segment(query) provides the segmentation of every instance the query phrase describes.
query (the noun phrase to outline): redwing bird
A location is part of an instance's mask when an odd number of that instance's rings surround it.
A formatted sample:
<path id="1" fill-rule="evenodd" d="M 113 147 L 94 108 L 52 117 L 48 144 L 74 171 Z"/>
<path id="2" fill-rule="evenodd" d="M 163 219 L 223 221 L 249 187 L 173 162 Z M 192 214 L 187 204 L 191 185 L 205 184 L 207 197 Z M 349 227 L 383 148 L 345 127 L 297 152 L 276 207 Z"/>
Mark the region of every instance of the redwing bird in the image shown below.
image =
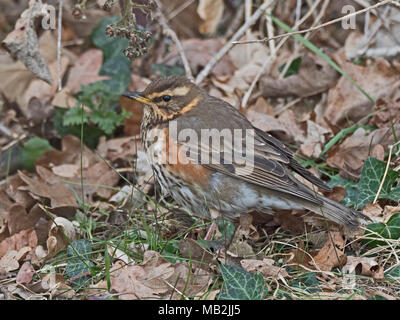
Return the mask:
<path id="1" fill-rule="evenodd" d="M 151 82 L 143 92 L 124 92 L 124 96 L 138 101 L 144 105 L 144 112 L 141 127 L 141 136 L 148 160 L 163 191 L 172 195 L 176 202 L 197 216 L 215 219 L 218 215 L 232 220 L 243 214 L 254 210 L 271 214 L 279 210 L 302 210 L 307 209 L 332 221 L 350 228 L 358 227 L 362 223 L 369 221 L 368 217 L 320 194 L 306 186 L 292 175 L 293 171 L 323 190 L 331 190 L 324 182 L 309 172 L 294 159 L 292 151 L 274 137 L 253 126 L 240 112 L 228 103 L 218 98 L 211 96 L 204 90 L 183 77 L 168 77 Z M 242 133 L 239 142 L 209 143 L 211 139 L 200 139 L 206 130 L 216 132 L 231 132 L 234 138 L 234 132 Z M 250 165 L 237 160 L 232 154 L 243 155 L 243 150 L 252 150 Z"/>

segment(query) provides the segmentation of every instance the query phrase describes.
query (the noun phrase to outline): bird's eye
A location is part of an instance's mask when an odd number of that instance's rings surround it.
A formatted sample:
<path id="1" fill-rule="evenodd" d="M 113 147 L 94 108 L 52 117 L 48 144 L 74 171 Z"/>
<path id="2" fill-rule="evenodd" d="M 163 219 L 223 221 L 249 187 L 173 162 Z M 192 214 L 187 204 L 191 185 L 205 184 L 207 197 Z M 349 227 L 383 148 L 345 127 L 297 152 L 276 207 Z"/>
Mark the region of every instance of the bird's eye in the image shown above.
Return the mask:
<path id="1" fill-rule="evenodd" d="M 171 100 L 171 96 L 169 95 L 165 95 L 162 97 L 163 101 L 167 102 Z"/>

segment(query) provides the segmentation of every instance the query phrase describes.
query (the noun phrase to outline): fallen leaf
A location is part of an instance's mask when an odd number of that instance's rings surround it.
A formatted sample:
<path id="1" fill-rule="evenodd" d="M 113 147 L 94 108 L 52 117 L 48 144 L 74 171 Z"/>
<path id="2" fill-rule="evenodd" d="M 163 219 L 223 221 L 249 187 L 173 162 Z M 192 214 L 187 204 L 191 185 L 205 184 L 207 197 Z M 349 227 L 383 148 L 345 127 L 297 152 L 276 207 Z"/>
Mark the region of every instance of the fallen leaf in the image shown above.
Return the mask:
<path id="1" fill-rule="evenodd" d="M 371 277 L 375 279 L 384 279 L 384 271 L 382 267 L 376 262 L 374 258 L 349 256 L 348 255 L 346 264 L 342 267 L 342 272 L 349 274 L 353 274 L 367 276 Z"/>
<path id="2" fill-rule="evenodd" d="M 253 273 L 259 271 L 264 277 L 269 278 L 277 279 L 280 277 L 287 277 L 288 275 L 287 271 L 283 268 L 282 267 L 274 266 L 275 262 L 273 259 L 269 259 L 265 258 L 263 260 L 249 259 L 244 259 L 240 261 L 242 267 L 246 270 Z"/>
<path id="3" fill-rule="evenodd" d="M 45 16 L 49 14 L 48 4 L 43 4 L 41 0 L 29 0 L 29 8 L 22 13 L 20 19 L 17 20 L 14 30 L 3 40 L 3 43 L 7 49 L 21 61 L 25 64 L 25 66 L 39 78 L 50 84 L 53 83 L 48 67 L 44 59 L 40 53 L 37 35 L 35 31 L 35 20 L 36 18 Z"/>
<path id="4" fill-rule="evenodd" d="M 103 60 L 103 52 L 99 49 L 90 49 L 82 54 L 70 70 L 66 87 L 72 95 L 80 91 L 83 85 L 87 85 L 94 82 L 105 80 L 109 78 L 108 76 L 100 76 L 99 72 L 102 66 Z"/>
<path id="5" fill-rule="evenodd" d="M 344 56 L 344 52 L 342 49 L 335 57 L 340 67 L 365 91 L 375 100 L 382 99 L 391 95 L 393 91 L 399 87 L 400 75 L 400 68 L 395 68 L 387 61 L 383 59 L 378 59 L 373 61 L 367 66 L 356 65 L 351 62 L 347 62 Z M 328 98 L 328 106 L 325 112 L 325 118 L 332 124 L 338 126 L 345 124 L 348 120 L 357 121 L 370 113 L 373 109 L 373 104 L 356 86 L 349 82 L 346 78 L 342 77 L 334 88 L 329 91 Z"/>
<path id="6" fill-rule="evenodd" d="M 268 76 L 265 76 L 260 79 L 260 87 L 264 97 L 283 97 L 292 96 L 305 97 L 312 96 L 325 91 L 336 84 L 338 77 L 338 73 L 326 62 L 317 56 L 305 55 L 302 59 L 301 65 L 298 74 L 295 74 L 283 79 L 274 79 Z"/>
<path id="7" fill-rule="evenodd" d="M 17 284 L 26 284 L 31 282 L 33 278 L 35 271 L 30 263 L 31 262 L 24 262 L 17 274 L 16 281 Z"/>
<path id="8" fill-rule="evenodd" d="M 328 152 L 327 164 L 332 167 L 340 169 L 340 176 L 354 180 L 359 178 L 365 160 L 368 156 L 371 150 L 378 144 L 382 145 L 385 149 L 394 142 L 393 132 L 396 132 L 396 136 L 400 135 L 400 124 L 396 124 L 391 128 L 381 128 L 368 133 L 364 128 L 358 128 L 351 136 L 347 138 L 337 147 Z"/>
<path id="9" fill-rule="evenodd" d="M 186 56 L 190 57 L 189 62 L 192 72 L 195 73 L 199 72 L 204 66 L 206 66 L 213 57 L 223 46 L 223 42 L 219 39 L 199 39 L 194 39 L 182 40 L 182 46 Z M 214 67 L 212 70 L 212 74 L 219 76 L 232 75 L 235 69 L 229 55 L 225 55 Z M 158 63 L 173 66 L 181 62 L 180 55 L 176 47 L 172 46 L 169 54 L 159 60 Z"/>
<path id="10" fill-rule="evenodd" d="M 383 209 L 381 207 L 378 203 L 369 203 L 363 208 L 362 213 L 367 216 L 371 218 L 374 218 L 382 216 Z"/>
<path id="11" fill-rule="evenodd" d="M 326 135 L 332 132 L 331 131 L 321 126 L 310 120 L 307 120 L 307 136 L 304 142 L 300 147 L 300 151 L 307 157 L 311 157 L 318 158 L 323 149 L 326 142 Z"/>
<path id="12" fill-rule="evenodd" d="M 198 14 L 204 22 L 199 27 L 200 33 L 204 34 L 211 33 L 215 32 L 218 25 L 222 17 L 224 9 L 224 4 L 223 0 L 200 0 L 197 10 Z"/>
<path id="13" fill-rule="evenodd" d="M 14 250 L 18 251 L 24 247 L 28 246 L 33 249 L 36 249 L 38 240 L 36 234 L 35 230 L 30 229 L 32 230 L 23 230 L 7 238 L 0 242 L 0 257 L 4 256 L 8 251 Z"/>
<path id="14" fill-rule="evenodd" d="M 75 240 L 76 234 L 75 228 L 72 222 L 62 217 L 56 217 L 49 230 L 49 236 L 47 240 L 47 246 L 49 254 L 53 254 L 65 248 L 69 245 L 71 241 Z"/>
<path id="15" fill-rule="evenodd" d="M 339 232 L 330 232 L 330 237 L 329 235 L 326 244 L 318 252 L 314 257 L 314 262 L 317 269 L 324 271 L 329 271 L 335 267 L 342 266 L 346 264 L 347 258 L 344 252 L 344 247 L 345 241 L 343 233 Z"/>

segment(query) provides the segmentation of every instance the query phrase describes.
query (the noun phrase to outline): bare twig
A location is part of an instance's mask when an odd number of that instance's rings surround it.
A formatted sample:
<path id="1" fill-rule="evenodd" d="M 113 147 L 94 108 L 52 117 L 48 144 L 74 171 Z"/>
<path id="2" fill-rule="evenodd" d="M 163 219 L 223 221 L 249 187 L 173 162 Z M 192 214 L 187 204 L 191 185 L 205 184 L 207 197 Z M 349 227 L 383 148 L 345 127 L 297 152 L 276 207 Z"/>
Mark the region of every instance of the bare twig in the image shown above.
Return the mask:
<path id="1" fill-rule="evenodd" d="M 161 8 L 162 6 L 159 0 L 155 0 L 159 9 L 159 22 L 163 28 L 163 31 L 166 36 L 170 37 L 175 44 L 183 63 L 186 75 L 189 79 L 194 79 L 193 76 L 190 66 L 185 54 L 182 44 L 174 30 L 170 28 L 167 22 L 167 20 L 163 13 Z"/>
<path id="2" fill-rule="evenodd" d="M 383 187 L 383 185 L 385 181 L 388 171 L 390 164 L 392 153 L 394 147 L 400 144 L 400 141 L 396 143 L 391 145 L 389 148 L 389 153 L 387 162 L 385 170 L 384 175 L 381 182 L 378 190 L 374 200 L 373 203 L 374 204 L 376 203 Z"/>
<path id="3" fill-rule="evenodd" d="M 57 56 L 58 76 L 58 91 L 61 91 L 62 89 L 61 60 L 61 46 L 62 26 L 62 16 L 63 4 L 63 0 L 59 0 L 59 6 L 58 25 L 58 29 L 57 48 Z"/>
<path id="4" fill-rule="evenodd" d="M 167 21 L 168 22 L 172 19 L 176 17 L 178 15 L 188 7 L 194 2 L 194 0 L 190 0 L 185 2 L 179 6 L 171 12 L 170 12 L 168 16 Z"/>
<path id="5" fill-rule="evenodd" d="M 270 64 L 275 58 L 277 52 L 289 38 L 288 36 L 287 36 L 279 42 L 278 46 L 272 51 L 271 52 L 271 56 L 267 59 L 266 60 L 254 79 L 245 95 L 244 96 L 241 104 L 244 109 L 246 107 L 251 94 L 253 91 L 255 86 L 258 81 Z M 296 29 L 305 21 L 306 21 L 311 14 L 316 8 L 320 2 L 322 0 L 317 0 L 313 6 L 304 17 L 301 18 L 295 26 L 294 28 Z"/>
<path id="6" fill-rule="evenodd" d="M 250 18 L 232 37 L 209 62 L 198 75 L 196 79 L 196 84 L 200 84 L 204 80 L 211 70 L 216 64 L 232 47 L 234 42 L 241 37 L 245 33 L 247 29 L 253 25 L 264 12 L 275 0 L 266 0 L 255 12 Z"/>
<path id="7" fill-rule="evenodd" d="M 238 41 L 233 41 L 234 46 L 235 45 L 239 44 L 260 43 L 264 43 L 270 41 L 274 39 L 278 39 L 283 37 L 290 36 L 307 33 L 308 32 L 318 30 L 325 27 L 336 23 L 350 18 L 355 16 L 377 8 L 390 3 L 394 4 L 393 0 L 385 0 L 383 1 L 378 3 L 374 5 L 364 9 L 357 11 L 336 19 L 327 22 L 318 26 L 312 27 L 308 29 L 299 31 L 296 31 L 275 36 L 271 38 L 266 38 L 258 40 Z"/>

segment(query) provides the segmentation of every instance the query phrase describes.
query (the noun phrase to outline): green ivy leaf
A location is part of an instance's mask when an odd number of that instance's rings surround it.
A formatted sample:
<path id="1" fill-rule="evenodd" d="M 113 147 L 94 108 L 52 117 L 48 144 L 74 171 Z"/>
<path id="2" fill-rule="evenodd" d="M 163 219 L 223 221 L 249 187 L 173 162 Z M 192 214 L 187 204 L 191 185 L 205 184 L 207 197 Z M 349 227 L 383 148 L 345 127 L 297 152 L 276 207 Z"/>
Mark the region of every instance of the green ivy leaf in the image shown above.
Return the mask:
<path id="1" fill-rule="evenodd" d="M 221 265 L 220 269 L 223 280 L 222 292 L 219 294 L 218 299 L 221 300 L 260 300 L 264 299 L 267 293 L 267 290 L 265 285 L 263 276 L 260 273 L 252 274 L 241 268 L 234 266 L 225 265 Z"/>
<path id="2" fill-rule="evenodd" d="M 320 284 L 314 272 L 307 272 L 303 274 L 299 277 L 299 278 L 291 282 L 292 287 L 296 287 L 306 291 L 310 293 L 323 291 L 321 289 L 321 288 Z"/>
<path id="3" fill-rule="evenodd" d="M 22 153 L 22 162 L 24 167 L 28 170 L 33 170 L 36 159 L 40 158 L 44 153 L 52 149 L 52 148 L 47 140 L 37 137 L 33 137 L 26 142 L 24 143 Z"/>
<path id="4" fill-rule="evenodd" d="M 365 161 L 359 182 L 357 184 L 349 180 L 341 178 L 339 175 L 334 176 L 330 181 L 329 186 L 332 187 L 339 185 L 346 188 L 346 196 L 342 202 L 346 205 L 351 206 L 358 210 L 362 209 L 367 204 L 373 201 L 379 189 L 379 187 L 383 178 L 386 167 L 386 163 L 371 157 L 368 157 Z M 389 168 L 381 191 L 379 195 L 379 199 L 390 199 L 396 201 L 400 201 L 400 186 L 394 187 L 398 177 L 399 173 Z"/>
<path id="5" fill-rule="evenodd" d="M 365 238 L 369 239 L 363 239 L 364 243 L 371 247 L 375 247 L 383 245 L 386 243 L 382 238 L 387 239 L 391 239 L 396 240 L 400 238 L 400 213 L 394 213 L 390 218 L 386 224 L 382 223 L 373 223 L 368 225 L 365 234 Z"/>
<path id="6" fill-rule="evenodd" d="M 73 278 L 83 274 L 89 272 L 91 267 L 95 266 L 91 261 L 91 256 L 92 250 L 91 243 L 87 240 L 83 239 L 73 241 L 67 248 L 67 253 L 69 257 L 66 267 L 66 278 Z M 86 275 L 85 276 L 79 277 L 73 281 L 74 285 L 81 286 L 87 282 L 90 278 L 90 276 Z"/>
<path id="7" fill-rule="evenodd" d="M 386 163 L 371 157 L 368 157 L 365 161 L 362 171 L 358 187 L 357 209 L 362 209 L 366 204 L 371 203 L 374 199 L 377 193 L 385 172 Z M 389 169 L 386 177 L 380 194 L 378 199 L 386 199 L 390 198 L 390 195 L 393 184 L 396 182 L 399 173 L 391 169 Z M 399 199 L 395 200 L 398 201 Z"/>

